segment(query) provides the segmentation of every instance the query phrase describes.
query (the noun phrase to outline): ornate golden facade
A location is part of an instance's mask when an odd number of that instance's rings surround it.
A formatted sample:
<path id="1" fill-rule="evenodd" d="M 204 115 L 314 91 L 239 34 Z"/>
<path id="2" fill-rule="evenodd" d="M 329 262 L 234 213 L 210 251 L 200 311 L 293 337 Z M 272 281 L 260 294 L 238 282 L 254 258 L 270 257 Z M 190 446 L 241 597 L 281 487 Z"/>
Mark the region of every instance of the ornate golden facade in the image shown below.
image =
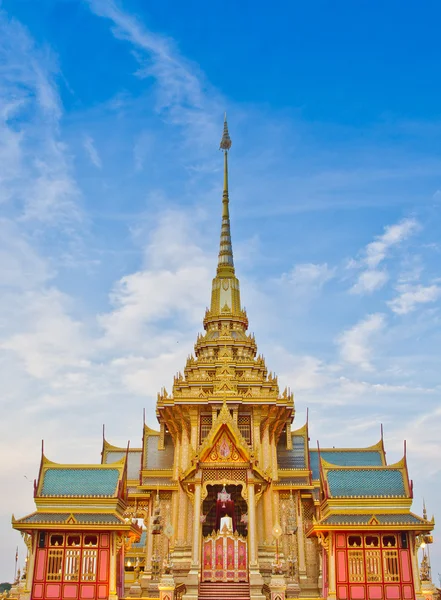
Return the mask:
<path id="1" fill-rule="evenodd" d="M 277 378 L 268 370 L 264 358 L 258 353 L 255 338 L 248 331 L 248 317 L 241 303 L 239 281 L 235 273 L 230 228 L 228 178 L 228 155 L 231 144 L 226 121 L 220 147 L 224 154 L 224 183 L 219 257 L 216 274 L 212 282 L 211 301 L 203 320 L 204 332 L 197 337 L 193 355 L 189 356 L 182 373 L 175 376 L 171 392 L 162 389 L 155 408 L 160 430 L 156 431 L 144 424 L 141 448 L 123 449 L 103 441 L 102 468 L 107 468 L 120 460 L 127 466 L 122 480 L 126 491 L 118 506 L 124 508 L 125 530 L 135 537 L 135 519 L 144 529 L 123 554 L 125 597 L 198 599 L 208 597 L 233 597 L 282 600 L 286 597 L 390 599 L 423 597 L 417 559 L 417 548 L 433 527 L 433 520 L 411 514 L 412 493 L 405 459 L 394 465 L 387 466 L 382 441 L 368 448 L 314 450 L 309 447 L 308 424 L 292 429 L 295 412 L 293 394 L 287 389 L 280 391 Z M 14 526 L 30 535 L 34 533 L 28 517 L 14 522 Z"/>

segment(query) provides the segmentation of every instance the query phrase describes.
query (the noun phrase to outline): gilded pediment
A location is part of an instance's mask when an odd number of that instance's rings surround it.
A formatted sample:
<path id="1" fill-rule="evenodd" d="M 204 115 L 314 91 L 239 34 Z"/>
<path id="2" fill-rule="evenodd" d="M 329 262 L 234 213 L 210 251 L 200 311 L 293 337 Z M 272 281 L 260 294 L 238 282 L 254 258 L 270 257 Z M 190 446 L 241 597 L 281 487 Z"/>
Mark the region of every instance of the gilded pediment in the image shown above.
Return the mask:
<path id="1" fill-rule="evenodd" d="M 196 457 L 198 461 L 204 462 L 208 461 L 215 462 L 255 462 L 250 448 L 239 431 L 237 424 L 233 418 L 225 402 L 210 432 L 200 447 Z"/>
<path id="2" fill-rule="evenodd" d="M 231 432 L 228 431 L 228 427 L 224 425 L 217 435 L 213 444 L 201 457 L 202 462 L 215 463 L 233 463 L 248 462 L 248 458 L 245 454 L 243 450 L 239 449 Z"/>

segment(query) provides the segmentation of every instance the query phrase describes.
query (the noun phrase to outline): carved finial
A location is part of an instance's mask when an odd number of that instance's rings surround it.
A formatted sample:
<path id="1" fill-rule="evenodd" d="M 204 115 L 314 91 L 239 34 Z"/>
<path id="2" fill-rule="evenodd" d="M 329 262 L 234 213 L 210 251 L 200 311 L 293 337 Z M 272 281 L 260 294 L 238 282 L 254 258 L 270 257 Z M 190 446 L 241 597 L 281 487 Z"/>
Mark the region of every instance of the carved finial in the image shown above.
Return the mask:
<path id="1" fill-rule="evenodd" d="M 229 135 L 226 112 L 225 111 L 224 122 L 224 126 L 222 138 L 220 144 L 220 149 L 227 151 L 231 148 L 232 143 L 231 139 Z"/>
<path id="2" fill-rule="evenodd" d="M 426 521 L 427 519 L 427 512 L 424 498 L 423 501 L 423 517 Z"/>

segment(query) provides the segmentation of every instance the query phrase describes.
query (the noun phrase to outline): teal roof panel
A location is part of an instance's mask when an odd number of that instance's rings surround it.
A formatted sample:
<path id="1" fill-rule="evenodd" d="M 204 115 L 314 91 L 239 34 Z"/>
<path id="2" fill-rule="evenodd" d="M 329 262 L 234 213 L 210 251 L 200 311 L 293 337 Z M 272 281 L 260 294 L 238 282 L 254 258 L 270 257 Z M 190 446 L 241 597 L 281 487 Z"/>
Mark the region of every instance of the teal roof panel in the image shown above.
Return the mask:
<path id="1" fill-rule="evenodd" d="M 103 513 L 97 513 L 93 514 L 89 513 L 74 513 L 73 515 L 77 523 L 86 524 L 120 524 L 124 521 L 113 514 Z M 18 520 L 22 523 L 63 524 L 71 517 L 71 513 L 43 513 L 37 512 Z"/>
<path id="2" fill-rule="evenodd" d="M 334 497 L 406 497 L 406 493 L 402 473 L 399 469 L 391 469 L 386 467 L 382 469 L 373 469 L 365 468 L 357 470 L 355 469 L 331 469 L 327 471 L 327 478 L 331 496 Z"/>
<path id="3" fill-rule="evenodd" d="M 115 495 L 120 474 L 119 469 L 95 468 L 50 468 L 45 471 L 44 476 L 43 483 L 40 495 L 44 497 L 52 497 L 56 496 L 67 497 L 112 497 Z"/>
<path id="4" fill-rule="evenodd" d="M 164 450 L 158 450 L 159 436 L 153 435 L 148 435 L 146 442 L 145 468 L 150 470 L 173 469 L 174 453 L 174 447 L 172 439 L 170 435 L 166 434 L 164 437 Z"/>
<path id="5" fill-rule="evenodd" d="M 142 450 L 131 450 L 128 452 L 127 467 L 127 480 L 139 480 L 140 472 L 141 468 Z M 126 451 L 114 451 L 112 450 L 107 452 L 105 457 L 104 464 L 110 464 L 116 462 L 122 459 L 126 455 Z"/>
<path id="6" fill-rule="evenodd" d="M 357 466 L 361 467 L 370 466 L 382 466 L 382 457 L 380 451 L 370 450 L 348 450 L 337 449 L 333 450 L 326 450 L 320 451 L 321 458 L 330 463 L 340 466 Z M 319 454 L 317 450 L 310 450 L 310 463 L 313 480 L 317 480 L 320 478 L 319 471 Z"/>
<path id="7" fill-rule="evenodd" d="M 321 521 L 320 525 L 367 525 L 371 519 L 373 515 L 351 514 L 343 514 L 339 515 L 331 515 Z M 402 514 L 386 514 L 374 515 L 375 517 L 378 521 L 380 525 L 410 525 L 423 523 L 424 521 L 415 515 L 407 513 Z"/>
<path id="8" fill-rule="evenodd" d="M 306 441 L 304 436 L 296 435 L 292 436 L 292 449 L 286 449 L 286 435 L 281 435 L 278 441 L 277 448 L 277 455 L 278 467 L 282 469 L 307 469 L 306 452 L 305 447 Z"/>

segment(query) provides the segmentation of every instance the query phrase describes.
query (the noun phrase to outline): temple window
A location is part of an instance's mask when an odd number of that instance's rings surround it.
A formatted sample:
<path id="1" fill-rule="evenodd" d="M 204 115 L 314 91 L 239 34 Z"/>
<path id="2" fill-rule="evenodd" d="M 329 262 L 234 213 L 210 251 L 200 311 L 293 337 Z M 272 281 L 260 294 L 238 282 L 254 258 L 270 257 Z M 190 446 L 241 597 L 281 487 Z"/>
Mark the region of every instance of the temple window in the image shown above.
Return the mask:
<path id="1" fill-rule="evenodd" d="M 251 445 L 251 414 L 238 414 L 238 427 L 241 434 L 247 443 Z"/>
<path id="2" fill-rule="evenodd" d="M 363 550 L 348 550 L 349 581 L 352 582 L 364 582 L 364 569 Z"/>
<path id="3" fill-rule="evenodd" d="M 67 538 L 67 546 L 80 546 L 81 542 L 81 536 L 79 535 L 68 535 Z"/>
<path id="4" fill-rule="evenodd" d="M 381 550 L 366 550 L 365 556 L 366 568 L 366 578 L 367 582 L 382 582 L 381 561 Z"/>
<path id="5" fill-rule="evenodd" d="M 362 540 L 361 536 L 357 535 L 350 535 L 352 536 L 348 536 L 348 546 L 351 547 L 361 547 L 362 545 Z"/>
<path id="6" fill-rule="evenodd" d="M 377 536 L 367 535 L 365 538 L 365 546 L 368 547 L 379 547 L 379 537 Z"/>
<path id="7" fill-rule="evenodd" d="M 97 559 L 97 550 L 84 549 L 82 557 L 82 568 L 81 581 L 96 581 Z"/>
<path id="8" fill-rule="evenodd" d="M 49 537 L 49 546 L 46 570 L 46 581 L 85 582 L 95 582 L 97 575 L 98 543 L 98 534 L 87 534 L 71 533 L 69 534 L 51 534 Z"/>
<path id="9" fill-rule="evenodd" d="M 97 546 L 98 544 L 98 536 L 96 535 L 85 535 L 84 538 L 84 545 L 87 546 Z"/>
<path id="10" fill-rule="evenodd" d="M 65 556 L 64 579 L 66 581 L 79 581 L 80 556 L 80 549 L 75 550 L 67 549 Z"/>
<path id="11" fill-rule="evenodd" d="M 397 546 L 396 537 L 397 536 L 391 535 L 387 535 L 383 536 L 383 547 L 395 547 Z"/>
<path id="12" fill-rule="evenodd" d="M 210 414 L 202 414 L 200 417 L 200 442 L 201 444 L 208 435 L 211 429 L 212 425 L 212 415 Z"/>
<path id="13" fill-rule="evenodd" d="M 55 534 L 50 536 L 50 543 L 49 541 L 50 546 L 63 546 L 64 542 L 64 536 L 59 534 Z"/>
<path id="14" fill-rule="evenodd" d="M 48 553 L 47 572 L 47 581 L 61 581 L 62 575 L 63 549 L 50 549 Z"/>
<path id="15" fill-rule="evenodd" d="M 384 576 L 384 580 L 390 582 L 395 582 L 399 581 L 399 573 L 398 554 L 398 550 L 392 549 L 394 550 L 385 549 L 383 552 L 383 562 Z"/>

